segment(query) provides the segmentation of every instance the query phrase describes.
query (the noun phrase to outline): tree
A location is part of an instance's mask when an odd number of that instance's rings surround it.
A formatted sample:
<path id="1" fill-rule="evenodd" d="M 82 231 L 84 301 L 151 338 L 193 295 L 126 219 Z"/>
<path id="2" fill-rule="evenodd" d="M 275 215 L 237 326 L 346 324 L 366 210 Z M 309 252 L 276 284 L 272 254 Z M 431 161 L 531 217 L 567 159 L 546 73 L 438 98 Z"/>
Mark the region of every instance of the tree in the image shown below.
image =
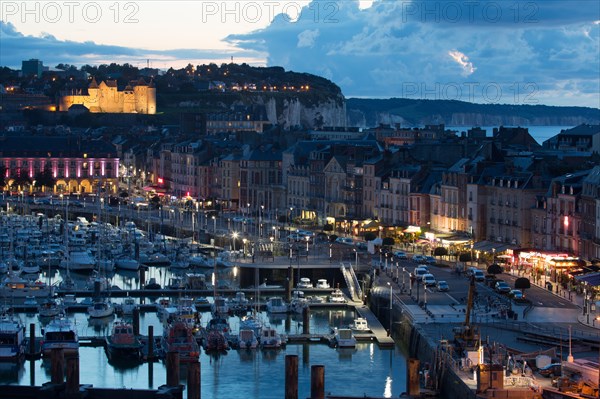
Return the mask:
<path id="1" fill-rule="evenodd" d="M 382 246 L 392 247 L 395 243 L 395 241 L 393 237 L 384 237 L 382 241 Z"/>
<path id="2" fill-rule="evenodd" d="M 501 266 L 495 263 L 492 263 L 487 269 L 487 273 L 489 274 L 498 275 L 496 274 L 501 274 L 503 271 Z"/>
<path id="3" fill-rule="evenodd" d="M 473 259 L 471 259 L 471 254 L 467 252 L 466 252 L 459 254 L 459 261 L 462 262 L 469 262 Z"/>
<path id="4" fill-rule="evenodd" d="M 323 231 L 329 232 L 333 231 L 334 228 L 332 224 L 325 224 L 323 227 Z"/>
<path id="5" fill-rule="evenodd" d="M 524 291 L 523 292 L 527 289 L 531 288 L 531 284 L 529 279 L 524 277 L 522 277 L 515 280 L 515 289 L 519 289 Z"/>
<path id="6" fill-rule="evenodd" d="M 18 169 L 15 174 L 15 177 L 13 181 L 13 186 L 20 187 L 22 188 L 27 185 L 31 184 L 32 180 L 31 179 L 27 173 L 26 170 L 20 169 Z"/>
<path id="7" fill-rule="evenodd" d="M 366 232 L 364 236 L 365 241 L 372 241 L 376 238 L 377 238 L 376 234 L 372 232 Z"/>
<path id="8" fill-rule="evenodd" d="M 48 168 L 46 168 L 42 171 L 38 172 L 35 176 L 35 182 L 37 187 L 45 187 L 52 188 L 56 184 L 56 180 L 53 176 L 52 171 Z"/>
<path id="9" fill-rule="evenodd" d="M 444 247 L 436 247 L 434 250 L 434 256 L 444 256 L 448 255 L 448 250 Z"/>

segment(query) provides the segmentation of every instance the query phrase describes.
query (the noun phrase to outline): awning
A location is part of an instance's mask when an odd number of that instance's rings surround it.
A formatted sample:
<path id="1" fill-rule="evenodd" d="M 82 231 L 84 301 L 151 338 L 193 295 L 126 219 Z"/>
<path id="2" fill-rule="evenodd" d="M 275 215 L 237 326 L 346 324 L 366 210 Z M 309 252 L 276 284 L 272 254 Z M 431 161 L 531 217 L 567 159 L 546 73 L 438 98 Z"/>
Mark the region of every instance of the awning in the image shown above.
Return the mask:
<path id="1" fill-rule="evenodd" d="M 600 272 L 596 272 L 598 273 L 591 273 L 583 275 L 576 276 L 575 279 L 580 282 L 585 282 L 591 286 L 595 287 L 600 286 Z"/>
<path id="2" fill-rule="evenodd" d="M 473 249 L 478 251 L 485 252 L 491 252 L 495 251 L 496 253 L 500 253 L 505 251 L 509 249 L 514 249 L 518 248 L 516 246 L 499 242 L 494 242 L 485 240 L 477 242 L 473 245 Z"/>
<path id="3" fill-rule="evenodd" d="M 421 228 L 417 226 L 408 226 L 404 231 L 404 233 L 416 233 L 421 232 Z"/>

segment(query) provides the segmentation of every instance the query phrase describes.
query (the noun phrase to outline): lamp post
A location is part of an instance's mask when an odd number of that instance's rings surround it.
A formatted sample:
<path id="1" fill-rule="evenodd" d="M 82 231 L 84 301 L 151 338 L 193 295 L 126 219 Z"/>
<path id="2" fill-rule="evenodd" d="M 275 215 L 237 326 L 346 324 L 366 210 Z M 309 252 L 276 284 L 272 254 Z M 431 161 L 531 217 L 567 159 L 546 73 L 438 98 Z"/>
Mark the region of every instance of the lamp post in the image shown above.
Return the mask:
<path id="1" fill-rule="evenodd" d="M 386 335 L 390 336 L 391 334 L 392 328 L 393 308 L 393 287 L 390 282 L 387 282 L 387 284 L 390 288 L 389 307 L 389 327 L 388 334 Z"/>
<path id="2" fill-rule="evenodd" d="M 358 252 L 356 248 L 353 249 L 353 250 L 355 254 L 355 270 L 358 270 Z"/>
<path id="3" fill-rule="evenodd" d="M 243 238 L 243 256 L 245 260 L 246 257 L 246 245 L 247 239 L 245 238 Z"/>
<path id="4" fill-rule="evenodd" d="M 263 233 L 263 228 L 262 221 L 263 219 L 264 205 L 262 205 L 260 206 L 259 223 L 259 237 L 263 238 L 262 237 Z"/>
<path id="5" fill-rule="evenodd" d="M 306 244 L 306 248 L 307 258 L 308 260 L 309 246 L 309 241 L 310 237 L 309 236 L 305 236 Z"/>
<path id="6" fill-rule="evenodd" d="M 402 289 L 404 292 L 405 282 L 405 276 L 406 270 L 404 266 L 402 269 L 402 278 L 403 276 L 402 283 Z"/>
<path id="7" fill-rule="evenodd" d="M 236 250 L 236 246 L 235 244 L 238 237 L 238 233 L 237 232 L 233 232 L 232 235 L 232 244 L 234 254 Z"/>
<path id="8" fill-rule="evenodd" d="M 475 244 L 471 243 L 470 247 L 471 253 L 470 258 L 471 268 L 473 265 L 473 249 L 474 245 Z"/>
<path id="9" fill-rule="evenodd" d="M 213 222 L 213 232 L 216 236 L 216 218 L 213 214 L 212 218 Z"/>

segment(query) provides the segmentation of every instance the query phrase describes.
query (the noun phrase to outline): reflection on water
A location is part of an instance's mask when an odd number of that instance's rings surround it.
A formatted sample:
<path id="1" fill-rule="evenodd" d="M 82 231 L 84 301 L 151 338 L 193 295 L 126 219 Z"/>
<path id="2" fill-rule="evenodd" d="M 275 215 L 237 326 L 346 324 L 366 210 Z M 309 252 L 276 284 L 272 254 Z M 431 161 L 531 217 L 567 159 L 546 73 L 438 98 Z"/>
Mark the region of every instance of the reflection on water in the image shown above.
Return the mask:
<path id="1" fill-rule="evenodd" d="M 280 398 L 284 396 L 285 378 L 285 355 L 297 355 L 299 359 L 299 397 L 310 397 L 310 369 L 312 365 L 325 365 L 325 390 L 333 395 L 344 395 L 386 397 L 396 397 L 406 390 L 405 383 L 406 368 L 404 355 L 397 349 L 381 349 L 374 343 L 358 343 L 356 348 L 333 349 L 323 344 L 312 343 L 303 345 L 291 344 L 281 350 L 233 350 L 215 357 L 202 353 L 200 358 L 202 391 L 204 398 L 234 398 L 259 399 Z M 155 389 L 166 382 L 165 362 L 145 363 L 109 363 L 103 348 L 80 347 L 80 380 L 82 384 L 91 384 L 97 387 L 124 387 L 142 389 Z M 0 383 L 29 385 L 33 384 L 39 386 L 50 380 L 49 362 L 38 360 L 26 366 L 24 362 L 17 364 L 0 364 Z M 328 333 L 331 327 L 338 327 L 350 324 L 355 316 L 352 310 L 331 311 L 315 310 L 310 313 L 311 333 L 321 334 Z M 100 320 L 89 321 L 85 312 L 68 315 L 74 319 L 80 336 L 103 336 L 110 333 L 111 322 Z M 272 316 L 262 312 L 258 315 L 282 334 L 302 333 L 302 319 L 289 316 Z M 153 325 L 156 338 L 162 334 L 162 326 L 156 313 L 142 313 L 140 320 L 140 331 L 145 334 L 148 326 Z M 229 317 L 231 326 L 236 332 L 239 325 L 239 317 Z M 39 335 L 39 321 L 34 317 L 25 317 L 26 324 L 35 322 Z M 210 317 L 210 313 L 202 313 L 202 324 L 206 325 Z M 183 368 L 180 372 L 183 385 L 188 374 Z"/>

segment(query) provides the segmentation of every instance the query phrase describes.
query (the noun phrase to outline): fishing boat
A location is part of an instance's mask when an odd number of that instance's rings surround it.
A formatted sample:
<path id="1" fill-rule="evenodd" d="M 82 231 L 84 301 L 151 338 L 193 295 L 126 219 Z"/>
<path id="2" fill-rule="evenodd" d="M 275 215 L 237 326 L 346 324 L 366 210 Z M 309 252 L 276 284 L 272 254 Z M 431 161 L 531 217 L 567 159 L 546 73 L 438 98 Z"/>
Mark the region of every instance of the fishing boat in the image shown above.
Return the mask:
<path id="1" fill-rule="evenodd" d="M 138 338 L 134 335 L 132 324 L 124 321 L 118 321 L 113 326 L 111 335 L 106 337 L 107 353 L 109 360 L 120 359 L 140 359 L 142 355 L 142 344 Z"/>
<path id="2" fill-rule="evenodd" d="M 192 330 L 186 322 L 179 320 L 175 320 L 165 328 L 161 342 L 163 349 L 166 353 L 173 351 L 179 352 L 179 362 L 190 362 L 199 359 L 199 347 L 193 334 Z"/>
<path id="3" fill-rule="evenodd" d="M 217 352 L 229 349 L 229 345 L 227 337 L 230 331 L 229 324 L 225 318 L 217 316 L 214 316 L 209 322 L 206 328 L 206 337 L 204 341 L 205 349 L 208 352 Z"/>
<path id="4" fill-rule="evenodd" d="M 7 313 L 3 313 L 0 317 L 0 361 L 5 361 L 18 360 L 24 355 L 26 346 L 25 339 L 25 327 L 18 318 L 13 317 Z"/>
<path id="5" fill-rule="evenodd" d="M 50 355 L 52 349 L 63 349 L 64 353 L 78 353 L 79 345 L 78 335 L 74 323 L 63 314 L 60 314 L 51 320 L 49 324 L 42 330 L 43 337 L 41 343 L 41 349 L 44 356 Z"/>
<path id="6" fill-rule="evenodd" d="M 267 300 L 266 306 L 267 312 L 272 313 L 270 314 L 277 313 L 287 313 L 288 309 L 288 306 L 284 301 L 282 297 L 272 297 Z"/>
<path id="7" fill-rule="evenodd" d="M 353 334 L 351 329 L 347 328 L 335 328 L 334 331 L 334 337 L 335 345 L 339 348 L 354 348 L 356 345 L 356 339 Z"/>
<path id="8" fill-rule="evenodd" d="M 283 343 L 282 338 L 276 329 L 271 327 L 262 327 L 260 335 L 260 346 L 265 349 L 277 349 L 281 347 Z"/>
<path id="9" fill-rule="evenodd" d="M 114 314 L 114 305 L 107 299 L 100 299 L 94 301 L 92 305 L 87 308 L 88 315 L 92 318 L 102 318 L 110 316 Z"/>
<path id="10" fill-rule="evenodd" d="M 331 293 L 329 297 L 329 302 L 332 303 L 342 304 L 347 302 L 347 301 L 343 293 L 340 289 L 334 289 Z"/>
<path id="11" fill-rule="evenodd" d="M 258 340 L 256 337 L 255 331 L 253 329 L 249 329 L 243 328 L 245 329 L 240 329 L 238 336 L 239 348 L 242 349 L 256 349 L 258 345 Z"/>

